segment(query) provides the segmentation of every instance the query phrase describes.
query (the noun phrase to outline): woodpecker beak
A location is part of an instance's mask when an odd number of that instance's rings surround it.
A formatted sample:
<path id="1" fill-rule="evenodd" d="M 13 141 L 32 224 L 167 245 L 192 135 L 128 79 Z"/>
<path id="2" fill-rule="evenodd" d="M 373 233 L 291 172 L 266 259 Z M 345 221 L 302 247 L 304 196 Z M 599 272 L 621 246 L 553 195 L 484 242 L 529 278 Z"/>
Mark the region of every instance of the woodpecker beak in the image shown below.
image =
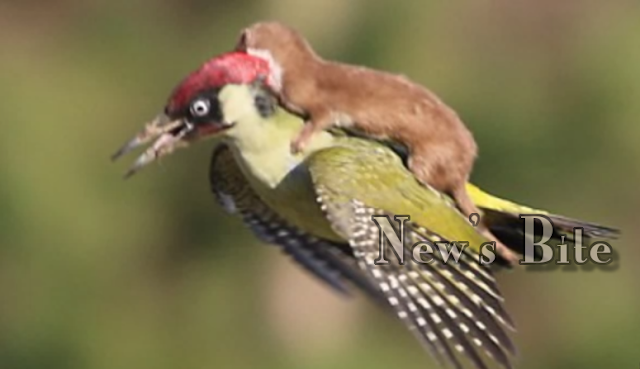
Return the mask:
<path id="1" fill-rule="evenodd" d="M 155 142 L 139 156 L 124 176 L 125 179 L 130 177 L 144 167 L 162 157 L 171 153 L 178 148 L 189 146 L 189 142 L 193 137 L 194 125 L 183 119 L 170 120 L 165 114 L 160 114 L 150 122 L 146 124 L 143 130 L 111 156 L 111 160 L 114 161 L 133 150 L 155 139 Z"/>

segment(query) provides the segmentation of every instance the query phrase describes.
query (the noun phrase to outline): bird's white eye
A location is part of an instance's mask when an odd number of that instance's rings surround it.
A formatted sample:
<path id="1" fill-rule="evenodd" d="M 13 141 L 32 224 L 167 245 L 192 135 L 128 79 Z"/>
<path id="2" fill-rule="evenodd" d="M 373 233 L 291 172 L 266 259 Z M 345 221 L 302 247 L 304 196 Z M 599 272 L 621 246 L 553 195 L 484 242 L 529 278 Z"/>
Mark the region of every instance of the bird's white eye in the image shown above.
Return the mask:
<path id="1" fill-rule="evenodd" d="M 209 100 L 205 99 L 198 99 L 193 102 L 190 107 L 190 111 L 193 116 L 198 117 L 202 117 L 206 116 L 209 112 L 210 108 L 210 104 Z"/>

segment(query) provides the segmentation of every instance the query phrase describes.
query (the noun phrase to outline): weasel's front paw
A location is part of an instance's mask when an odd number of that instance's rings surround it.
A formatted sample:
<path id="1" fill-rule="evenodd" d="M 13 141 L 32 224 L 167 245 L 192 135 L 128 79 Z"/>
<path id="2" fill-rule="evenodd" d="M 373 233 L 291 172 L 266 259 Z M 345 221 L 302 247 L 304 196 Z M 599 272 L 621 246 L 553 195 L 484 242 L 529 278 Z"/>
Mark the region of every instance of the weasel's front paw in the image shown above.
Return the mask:
<path id="1" fill-rule="evenodd" d="M 290 147 L 291 153 L 296 154 L 300 153 L 305 149 L 307 140 L 303 137 L 299 136 L 292 141 Z"/>
<path id="2" fill-rule="evenodd" d="M 292 140 L 291 145 L 291 152 L 294 154 L 301 153 L 306 147 L 308 143 L 314 132 L 312 124 L 306 123 L 300 133 Z"/>

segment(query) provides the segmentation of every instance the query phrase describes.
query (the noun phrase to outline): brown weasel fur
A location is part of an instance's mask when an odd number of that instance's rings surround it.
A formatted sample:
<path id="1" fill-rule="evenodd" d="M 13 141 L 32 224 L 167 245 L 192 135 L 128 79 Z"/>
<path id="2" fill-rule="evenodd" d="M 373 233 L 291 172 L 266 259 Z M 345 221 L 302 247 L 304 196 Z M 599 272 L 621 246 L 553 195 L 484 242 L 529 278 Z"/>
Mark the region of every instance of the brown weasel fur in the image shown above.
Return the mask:
<path id="1" fill-rule="evenodd" d="M 405 145 L 409 152 L 408 166 L 420 182 L 452 197 L 460 210 L 466 216 L 480 212 L 467 194 L 466 187 L 477 153 L 477 146 L 471 133 L 454 111 L 446 105 L 432 92 L 402 76 L 366 68 L 325 60 L 316 54 L 309 44 L 297 31 L 277 22 L 264 22 L 254 24 L 242 32 L 235 50 L 272 59 L 274 72 L 280 80 L 279 86 L 272 86 L 280 96 L 281 102 L 288 110 L 309 118 L 298 137 L 292 143 L 292 151 L 302 150 L 313 133 L 338 125 L 380 139 L 389 139 Z M 509 262 L 514 263 L 518 257 L 498 241 L 482 224 L 479 229 L 489 240 L 496 241 L 497 252 Z"/>

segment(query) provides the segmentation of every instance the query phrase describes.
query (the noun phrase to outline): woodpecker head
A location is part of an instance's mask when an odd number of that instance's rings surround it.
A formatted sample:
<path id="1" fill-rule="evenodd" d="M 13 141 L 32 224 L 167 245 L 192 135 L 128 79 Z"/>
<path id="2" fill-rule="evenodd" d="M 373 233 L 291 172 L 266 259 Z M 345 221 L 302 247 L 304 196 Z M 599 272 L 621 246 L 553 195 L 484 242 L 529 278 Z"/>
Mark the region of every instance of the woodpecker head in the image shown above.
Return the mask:
<path id="1" fill-rule="evenodd" d="M 145 125 L 142 131 L 118 150 L 111 158 L 114 160 L 140 146 L 155 139 L 155 141 L 136 161 L 124 177 L 129 177 L 145 166 L 159 158 L 168 154 L 181 147 L 185 147 L 195 141 L 214 136 L 230 127 L 229 122 L 225 121 L 219 102 L 218 95 L 221 89 L 228 84 L 244 84 L 256 82 L 270 87 L 274 86 L 273 77 L 268 62 L 261 58 L 238 52 L 232 52 L 213 58 L 188 76 L 174 89 L 162 113 Z"/>
<path id="2" fill-rule="evenodd" d="M 252 25 L 242 31 L 236 45 L 236 51 L 244 52 L 248 54 L 262 58 L 268 61 L 275 79 L 281 80 L 283 73 L 297 72 L 299 68 L 304 68 L 308 66 L 307 60 L 318 58 L 317 56 L 307 41 L 298 31 L 279 22 L 261 22 Z"/>

